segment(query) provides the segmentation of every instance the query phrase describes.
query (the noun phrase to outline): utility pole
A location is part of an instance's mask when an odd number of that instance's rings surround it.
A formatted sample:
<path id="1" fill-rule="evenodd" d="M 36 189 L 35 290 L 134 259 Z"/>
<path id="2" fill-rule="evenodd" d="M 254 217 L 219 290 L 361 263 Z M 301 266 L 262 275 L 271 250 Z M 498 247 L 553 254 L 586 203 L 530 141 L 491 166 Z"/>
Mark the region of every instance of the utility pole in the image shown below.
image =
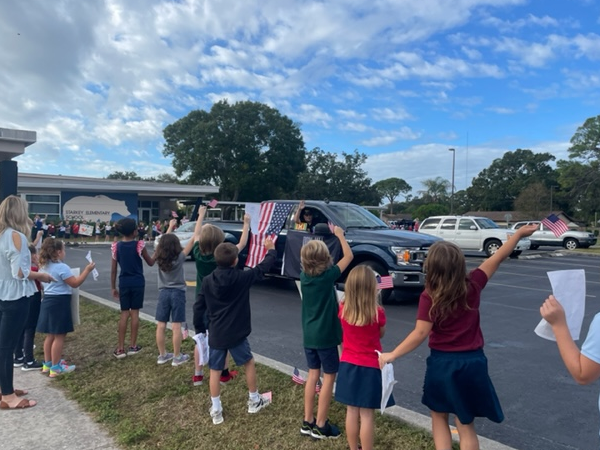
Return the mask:
<path id="1" fill-rule="evenodd" d="M 447 149 L 453 153 L 452 162 L 452 173 L 451 190 L 450 209 L 450 213 L 452 216 L 453 212 L 453 201 L 455 186 L 455 149 L 453 148 Z"/>

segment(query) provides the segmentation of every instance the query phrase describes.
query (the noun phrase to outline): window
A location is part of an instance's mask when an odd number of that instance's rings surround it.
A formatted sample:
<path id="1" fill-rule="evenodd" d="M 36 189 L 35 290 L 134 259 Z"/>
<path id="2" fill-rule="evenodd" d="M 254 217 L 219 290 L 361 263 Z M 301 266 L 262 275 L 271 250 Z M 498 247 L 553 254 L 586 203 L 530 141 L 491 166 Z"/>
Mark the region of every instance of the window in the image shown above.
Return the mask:
<path id="1" fill-rule="evenodd" d="M 441 219 L 439 218 L 434 218 L 430 219 L 426 219 L 421 225 L 420 230 L 432 229 L 436 229 Z"/>
<path id="2" fill-rule="evenodd" d="M 461 230 L 471 230 L 471 226 L 475 226 L 475 223 L 470 219 L 460 219 L 458 229 Z"/>
<path id="3" fill-rule="evenodd" d="M 25 194 L 25 199 L 28 203 L 29 209 L 29 214 L 32 215 L 38 214 L 42 216 L 60 216 L 60 194 Z"/>
<path id="4" fill-rule="evenodd" d="M 456 225 L 456 219 L 454 218 L 450 219 L 448 219 L 444 220 L 441 226 L 441 230 L 454 230 Z"/>

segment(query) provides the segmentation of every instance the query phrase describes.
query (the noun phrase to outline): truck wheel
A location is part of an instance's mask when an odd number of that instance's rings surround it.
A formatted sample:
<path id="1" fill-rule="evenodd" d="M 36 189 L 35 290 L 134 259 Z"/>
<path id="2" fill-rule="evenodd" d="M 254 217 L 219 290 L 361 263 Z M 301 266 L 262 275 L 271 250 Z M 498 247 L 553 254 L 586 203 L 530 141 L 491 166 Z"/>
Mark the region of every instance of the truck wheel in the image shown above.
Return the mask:
<path id="1" fill-rule="evenodd" d="M 501 247 L 502 243 L 500 240 L 494 239 L 492 239 L 486 242 L 484 250 L 488 257 L 489 257 L 496 253 L 497 250 Z"/>
<path id="2" fill-rule="evenodd" d="M 565 249 L 570 250 L 574 250 L 578 248 L 579 246 L 579 244 L 577 240 L 572 238 L 568 238 L 564 240 L 563 245 Z"/>
<path id="3" fill-rule="evenodd" d="M 387 276 L 389 275 L 383 266 L 376 262 L 372 261 L 364 261 L 358 265 L 364 265 L 369 267 L 377 273 L 382 276 Z M 393 289 L 383 289 L 381 292 L 381 299 L 382 303 L 387 302 L 391 296 Z"/>

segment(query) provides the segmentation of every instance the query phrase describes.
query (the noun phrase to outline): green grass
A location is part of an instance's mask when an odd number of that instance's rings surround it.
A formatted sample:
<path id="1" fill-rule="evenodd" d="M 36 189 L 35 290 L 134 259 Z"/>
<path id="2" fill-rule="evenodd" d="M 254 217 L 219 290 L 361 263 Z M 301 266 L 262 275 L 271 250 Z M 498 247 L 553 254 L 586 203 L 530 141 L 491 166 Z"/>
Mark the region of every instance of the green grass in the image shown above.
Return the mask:
<path id="1" fill-rule="evenodd" d="M 98 422 L 102 424 L 124 449 L 192 449 L 229 450 L 292 449 L 296 450 L 347 449 L 344 433 L 337 441 L 319 442 L 300 435 L 299 430 L 303 415 L 303 388 L 291 382 L 291 376 L 257 363 L 260 392 L 273 391 L 273 404 L 258 414 L 251 415 L 246 412 L 247 391 L 243 375 L 243 368 L 239 368 L 240 377 L 223 388 L 221 393 L 225 422 L 218 426 L 213 425 L 208 413 L 210 402 L 207 378 L 202 386 L 194 387 L 191 382 L 193 363 L 177 367 L 156 365 L 155 326 L 147 321 L 141 324 L 138 342 L 145 348 L 140 354 L 119 360 L 111 356 L 115 346 L 118 312 L 83 299 L 81 305 L 82 323 L 74 333 L 68 335 L 65 347 L 65 359 L 77 365 L 77 371 L 55 380 L 60 387 Z M 434 449 L 430 433 L 376 413 L 376 448 L 388 448 L 412 450 Z M 343 428 L 346 408 L 333 400 L 330 413 L 330 420 Z M 191 353 L 193 349 L 192 340 L 184 341 L 184 351 Z"/>

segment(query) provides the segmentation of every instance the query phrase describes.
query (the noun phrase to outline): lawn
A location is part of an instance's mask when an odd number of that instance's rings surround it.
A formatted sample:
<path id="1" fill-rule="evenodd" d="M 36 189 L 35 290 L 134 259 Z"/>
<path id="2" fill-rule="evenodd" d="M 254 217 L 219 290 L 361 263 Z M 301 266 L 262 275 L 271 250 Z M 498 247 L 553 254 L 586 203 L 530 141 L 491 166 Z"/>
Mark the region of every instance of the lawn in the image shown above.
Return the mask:
<path id="1" fill-rule="evenodd" d="M 239 377 L 224 387 L 221 392 L 225 422 L 217 426 L 213 425 L 208 413 L 210 402 L 207 379 L 200 387 L 194 387 L 191 382 L 193 362 L 175 368 L 168 364 L 157 366 L 156 361 L 157 352 L 154 339 L 155 325 L 144 321 L 140 327 L 139 342 L 144 348 L 140 354 L 119 360 L 111 356 L 115 343 L 118 312 L 82 298 L 81 307 L 82 325 L 78 326 L 75 332 L 68 335 L 65 347 L 65 358 L 78 366 L 75 372 L 55 380 L 60 387 L 98 422 L 102 424 L 124 449 L 247 449 L 251 450 L 274 449 L 312 450 L 317 449 L 347 449 L 344 433 L 339 440 L 317 442 L 299 433 L 303 412 L 303 387 L 292 383 L 291 374 L 285 374 L 263 365 L 257 364 L 260 392 L 273 391 L 273 404 L 258 414 L 251 415 L 246 412 L 247 391 L 241 367 Z M 377 413 L 375 448 L 417 450 L 434 448 L 430 433 Z M 343 428 L 346 407 L 333 401 L 330 413 L 330 420 Z M 187 339 L 184 344 L 184 351 L 191 353 L 193 349 L 192 339 Z"/>

